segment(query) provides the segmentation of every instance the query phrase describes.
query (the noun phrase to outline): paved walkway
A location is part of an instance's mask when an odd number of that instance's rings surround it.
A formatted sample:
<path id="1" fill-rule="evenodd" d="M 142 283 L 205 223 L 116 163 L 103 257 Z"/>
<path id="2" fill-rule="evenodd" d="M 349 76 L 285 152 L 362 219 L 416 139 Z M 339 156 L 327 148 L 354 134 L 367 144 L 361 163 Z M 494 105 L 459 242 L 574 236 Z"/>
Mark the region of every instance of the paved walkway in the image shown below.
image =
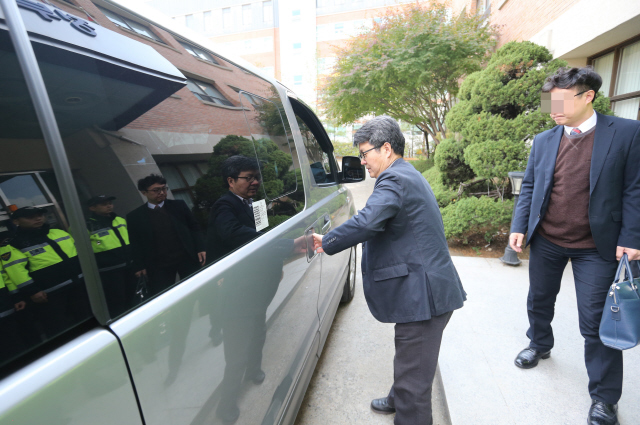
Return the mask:
<path id="1" fill-rule="evenodd" d="M 529 342 L 525 335 L 528 324 L 526 310 L 526 299 L 528 288 L 528 262 L 524 261 L 521 267 L 504 266 L 498 259 L 452 257 L 468 294 L 465 307 L 455 312 L 445 332 L 440 358 L 440 369 L 453 425 L 557 425 L 585 424 L 590 402 L 587 386 L 588 381 L 583 358 L 583 340 L 579 332 L 575 292 L 570 265 L 566 269 L 557 303 L 553 325 L 556 344 L 549 360 L 544 360 L 534 369 L 522 370 L 514 366 L 513 361 L 518 352 L 527 346 Z M 625 371 L 623 395 L 619 403 L 619 417 L 621 425 L 640 425 L 640 348 L 634 348 L 624 354 Z"/>

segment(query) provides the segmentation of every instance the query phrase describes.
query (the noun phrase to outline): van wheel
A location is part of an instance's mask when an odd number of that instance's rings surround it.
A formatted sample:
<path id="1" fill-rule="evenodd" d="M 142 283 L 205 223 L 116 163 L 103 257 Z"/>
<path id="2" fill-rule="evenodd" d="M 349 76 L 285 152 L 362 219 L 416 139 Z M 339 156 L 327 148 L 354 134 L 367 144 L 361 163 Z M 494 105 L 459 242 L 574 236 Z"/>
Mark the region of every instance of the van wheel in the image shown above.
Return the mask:
<path id="1" fill-rule="evenodd" d="M 357 247 L 352 247 L 351 250 L 349 262 L 349 268 L 346 281 L 344 285 L 342 298 L 341 299 L 341 303 L 349 303 L 353 299 L 355 291 L 356 271 Z"/>

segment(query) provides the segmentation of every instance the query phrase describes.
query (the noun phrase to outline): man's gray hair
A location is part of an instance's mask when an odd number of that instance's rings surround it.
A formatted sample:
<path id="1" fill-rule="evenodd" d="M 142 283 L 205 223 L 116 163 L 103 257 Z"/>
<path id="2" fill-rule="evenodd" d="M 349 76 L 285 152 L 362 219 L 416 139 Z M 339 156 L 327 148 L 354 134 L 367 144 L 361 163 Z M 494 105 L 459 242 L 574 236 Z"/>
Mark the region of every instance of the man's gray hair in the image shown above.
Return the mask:
<path id="1" fill-rule="evenodd" d="M 356 147 L 365 142 L 368 142 L 378 150 L 387 142 L 391 145 L 392 150 L 397 154 L 403 156 L 404 154 L 405 139 L 399 125 L 396 120 L 387 115 L 383 115 L 374 118 L 363 125 L 355 134 L 353 140 L 353 145 Z"/>

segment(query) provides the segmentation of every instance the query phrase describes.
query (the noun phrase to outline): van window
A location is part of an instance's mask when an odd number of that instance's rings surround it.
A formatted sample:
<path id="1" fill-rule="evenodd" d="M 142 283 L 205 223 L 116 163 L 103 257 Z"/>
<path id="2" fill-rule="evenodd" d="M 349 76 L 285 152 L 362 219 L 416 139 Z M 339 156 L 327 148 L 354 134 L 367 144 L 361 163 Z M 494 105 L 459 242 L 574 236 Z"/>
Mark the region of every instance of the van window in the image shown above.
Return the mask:
<path id="1" fill-rule="evenodd" d="M 86 232 L 91 242 L 111 318 L 116 318 L 163 292 L 284 222 L 304 208 L 304 195 L 297 158 L 290 144 L 290 128 L 281 115 L 282 105 L 275 88 L 268 82 L 229 63 L 223 68 L 210 66 L 189 55 L 180 57 L 180 67 L 215 83 L 216 87 L 196 79 L 168 78 L 166 73 L 154 71 L 150 64 L 163 59 L 154 49 L 140 50 L 151 57 L 139 68 L 118 62 L 117 56 L 141 42 L 139 36 L 128 39 L 96 25 L 97 38 L 120 37 L 115 45 L 124 46 L 109 57 L 66 51 L 53 45 L 39 46 L 36 53 L 58 124 L 85 216 Z M 32 190 L 24 192 L 38 205 L 49 205 L 48 193 L 57 193 L 54 187 L 40 195 Z M 30 168 L 32 181 L 44 180 L 51 167 Z M 23 136 L 42 144 L 41 135 L 32 131 Z M 253 211 L 259 207 L 266 213 L 258 224 Z M 59 205 L 59 221 L 64 224 L 64 205 Z M 232 215 L 225 208 L 230 205 L 235 209 Z M 240 96 L 241 92 L 250 93 L 250 97 Z"/>
<path id="2" fill-rule="evenodd" d="M 1 366 L 90 319 L 91 312 L 82 272 L 78 259 L 74 239 L 84 229 L 69 229 L 51 162 L 25 81 L 7 31 L 0 29 L 0 113 L 3 118 L 0 123 L 0 362 Z"/>
<path id="3" fill-rule="evenodd" d="M 314 180 L 318 185 L 335 184 L 338 170 L 332 148 L 324 130 L 315 116 L 306 106 L 295 100 L 291 100 L 294 110 L 295 115 L 303 140 Z M 325 140 L 320 144 L 319 139 Z"/>

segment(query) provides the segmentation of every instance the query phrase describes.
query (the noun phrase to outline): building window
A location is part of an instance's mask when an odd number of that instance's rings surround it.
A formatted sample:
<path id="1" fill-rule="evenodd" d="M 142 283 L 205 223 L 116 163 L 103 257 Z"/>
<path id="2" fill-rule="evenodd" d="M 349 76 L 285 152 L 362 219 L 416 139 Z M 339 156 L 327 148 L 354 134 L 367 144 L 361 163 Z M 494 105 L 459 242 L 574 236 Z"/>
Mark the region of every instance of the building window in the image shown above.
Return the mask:
<path id="1" fill-rule="evenodd" d="M 181 41 L 178 42 L 193 56 L 211 63 L 220 64 L 212 55 L 205 51 L 194 46 Z"/>
<path id="2" fill-rule="evenodd" d="M 244 4 L 246 5 L 242 5 L 242 23 L 245 27 L 252 24 L 252 5 L 250 4 Z"/>
<path id="3" fill-rule="evenodd" d="M 200 162 L 175 164 L 159 164 L 159 168 L 167 181 L 167 184 L 170 188 L 174 198 L 185 201 L 190 208 L 194 208 L 194 193 L 193 189 L 198 179 L 206 173 L 208 165 L 205 160 Z"/>
<path id="4" fill-rule="evenodd" d="M 335 0 L 335 5 L 344 5 L 346 2 L 346 0 Z"/>
<path id="5" fill-rule="evenodd" d="M 263 13 L 263 22 L 272 22 L 273 20 L 273 4 L 271 0 L 267 0 L 269 1 L 263 1 L 262 5 Z"/>
<path id="6" fill-rule="evenodd" d="M 303 80 L 303 76 L 301 75 L 297 75 L 295 76 L 294 77 L 294 85 L 298 86 L 301 85 L 302 85 Z"/>
<path id="7" fill-rule="evenodd" d="M 590 63 L 601 76 L 603 81 L 601 91 L 610 98 L 612 109 L 617 117 L 640 120 L 640 36 L 628 42 L 616 46 L 603 54 L 591 59 Z"/>
<path id="8" fill-rule="evenodd" d="M 232 28 L 232 19 L 231 8 L 224 8 L 223 10 L 222 8 L 223 22 L 223 29 L 227 29 Z"/>
<path id="9" fill-rule="evenodd" d="M 344 23 L 336 23 L 334 26 L 334 30 L 336 35 L 339 35 L 344 33 Z"/>
<path id="10" fill-rule="evenodd" d="M 319 8 L 327 7 L 329 4 L 329 0 L 316 0 L 316 7 Z"/>
<path id="11" fill-rule="evenodd" d="M 212 84 L 203 82 L 192 78 L 187 78 L 187 86 L 192 93 L 198 98 L 204 101 L 215 103 L 221 105 L 230 106 L 234 106 L 222 93 L 215 88 Z"/>
<path id="12" fill-rule="evenodd" d="M 195 20 L 193 14 L 191 14 L 185 16 L 185 22 L 186 26 L 192 29 L 196 28 L 195 27 Z"/>
<path id="13" fill-rule="evenodd" d="M 130 19 L 124 17 L 116 13 L 98 6 L 98 7 L 104 14 L 109 20 L 118 26 L 135 32 L 143 36 L 159 42 L 165 44 L 167 44 L 161 39 L 148 27 Z"/>
<path id="14" fill-rule="evenodd" d="M 300 21 L 301 15 L 301 11 L 299 10 L 293 10 L 292 13 L 292 21 Z"/>
<path id="15" fill-rule="evenodd" d="M 203 13 L 204 27 L 204 32 L 208 32 L 212 31 L 213 27 L 212 16 L 212 12 L 210 11 L 206 11 Z"/>

